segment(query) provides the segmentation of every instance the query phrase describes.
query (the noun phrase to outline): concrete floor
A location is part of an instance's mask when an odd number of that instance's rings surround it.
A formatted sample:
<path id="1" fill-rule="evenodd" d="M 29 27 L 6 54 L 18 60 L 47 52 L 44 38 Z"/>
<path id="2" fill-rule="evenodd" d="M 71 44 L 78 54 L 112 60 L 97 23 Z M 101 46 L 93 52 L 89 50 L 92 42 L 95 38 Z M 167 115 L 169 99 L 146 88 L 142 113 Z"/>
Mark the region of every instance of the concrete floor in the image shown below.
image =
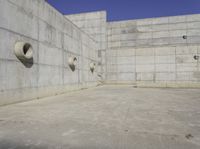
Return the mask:
<path id="1" fill-rule="evenodd" d="M 131 86 L 102 86 L 95 88 L 89 89 L 34 101 L 6 106 L 0 108 L 0 149 L 50 149 L 134 149 L 200 149 L 200 89 L 164 89 L 142 88 L 134 88 Z"/>

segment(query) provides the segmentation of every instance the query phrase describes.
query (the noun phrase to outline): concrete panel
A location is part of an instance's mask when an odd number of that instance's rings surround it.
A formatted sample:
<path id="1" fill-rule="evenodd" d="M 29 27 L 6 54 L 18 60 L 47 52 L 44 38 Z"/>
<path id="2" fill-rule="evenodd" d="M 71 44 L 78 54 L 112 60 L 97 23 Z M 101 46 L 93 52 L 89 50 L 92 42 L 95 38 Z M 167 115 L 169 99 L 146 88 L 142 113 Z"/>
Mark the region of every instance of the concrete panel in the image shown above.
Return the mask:
<path id="1" fill-rule="evenodd" d="M 132 66 L 135 62 L 135 58 L 130 56 L 131 57 L 117 57 L 117 62 L 119 65 L 122 64 L 132 64 Z"/>
<path id="2" fill-rule="evenodd" d="M 194 55 L 189 54 L 187 55 L 176 55 L 176 63 L 179 64 L 193 63 L 197 63 L 198 62 L 194 59 Z"/>
<path id="3" fill-rule="evenodd" d="M 137 81 L 153 81 L 154 79 L 154 73 L 137 73 Z"/>
<path id="4" fill-rule="evenodd" d="M 117 66 L 117 70 L 119 73 L 120 74 L 122 72 L 130 72 L 128 73 L 133 72 L 135 72 L 135 65 L 129 65 L 131 64 L 127 65 L 119 65 Z"/>
<path id="5" fill-rule="evenodd" d="M 120 73 L 118 76 L 118 81 L 134 81 L 135 79 L 135 73 Z"/>
<path id="6" fill-rule="evenodd" d="M 63 63 L 63 57 L 62 59 L 63 51 L 63 50 L 52 47 L 48 45 L 42 44 L 43 43 L 39 44 L 39 64 L 53 65 L 60 66 L 62 67 Z"/>
<path id="7" fill-rule="evenodd" d="M 154 72 L 155 68 L 155 66 L 154 65 L 150 65 L 146 64 L 147 65 L 136 65 L 136 72 Z"/>
<path id="8" fill-rule="evenodd" d="M 175 81 L 176 79 L 176 74 L 175 73 L 171 73 L 167 72 L 168 73 L 156 73 L 156 81 Z"/>
<path id="9" fill-rule="evenodd" d="M 9 90 L 21 88 L 26 88 L 37 87 L 37 81 L 38 69 L 38 65 L 36 64 L 32 65 L 31 68 L 28 68 L 24 66 L 21 62 L 9 61 L 1 60 L 1 67 L 0 71 L 1 77 L 0 79 L 2 83 L 1 88 L 1 90 Z"/>
<path id="10" fill-rule="evenodd" d="M 62 67 L 58 67 L 54 66 L 54 67 L 46 65 L 40 65 L 39 68 L 39 73 L 38 86 L 40 87 L 49 86 L 62 85 L 63 81 L 62 83 L 62 75 L 63 77 L 62 72 L 63 72 L 61 68 Z M 47 75 L 47 74 L 51 74 L 52 75 Z"/>
<path id="11" fill-rule="evenodd" d="M 188 22 L 187 24 L 187 28 L 192 29 L 200 29 L 200 22 Z"/>
<path id="12" fill-rule="evenodd" d="M 179 55 L 188 55 L 189 53 L 189 55 L 193 54 L 197 54 L 197 48 L 199 47 L 195 46 L 177 46 L 176 49 L 176 54 Z"/>
<path id="13" fill-rule="evenodd" d="M 174 17 L 169 17 L 169 23 L 173 23 L 186 22 L 186 16 L 172 16 Z"/>
<path id="14" fill-rule="evenodd" d="M 157 18 L 153 19 L 153 23 L 151 24 L 168 24 L 169 22 L 169 18 L 167 17 L 163 17 L 161 18 Z"/>
<path id="15" fill-rule="evenodd" d="M 62 35 L 60 31 L 56 30 L 56 28 L 54 28 L 54 27 L 50 25 L 45 22 L 41 21 L 39 21 L 39 41 L 44 42 L 50 44 L 59 48 L 62 48 Z"/>
<path id="16" fill-rule="evenodd" d="M 153 30 L 151 25 L 147 25 L 145 26 L 137 26 L 137 31 L 140 32 L 152 32 Z"/>
<path id="17" fill-rule="evenodd" d="M 161 24 L 157 25 L 153 25 L 152 27 L 152 30 L 156 32 L 157 31 L 168 31 L 169 29 L 169 25 L 167 24 Z"/>
<path id="18" fill-rule="evenodd" d="M 174 64 L 156 64 L 155 67 L 155 71 L 158 72 L 175 72 L 176 70 L 176 65 Z"/>
<path id="19" fill-rule="evenodd" d="M 154 56 L 154 48 L 139 48 L 137 49 L 136 50 L 136 56 Z"/>
<path id="20" fill-rule="evenodd" d="M 179 72 L 193 72 L 198 70 L 198 66 L 197 63 L 185 63 L 183 64 L 177 64 L 176 67 L 176 71 Z"/>
<path id="21" fill-rule="evenodd" d="M 156 39 L 152 39 L 152 45 L 157 46 L 167 45 L 171 42 L 171 38 L 154 38 Z M 175 42 L 176 42 L 176 41 L 175 40 Z"/>
<path id="22" fill-rule="evenodd" d="M 199 21 L 200 21 L 200 14 L 196 14 L 194 15 L 190 15 L 186 16 L 188 22 Z"/>
<path id="23" fill-rule="evenodd" d="M 170 35 L 169 31 L 161 31 L 157 32 L 153 32 L 152 37 L 153 38 L 158 38 L 169 37 Z"/>
<path id="24" fill-rule="evenodd" d="M 4 28 L 11 31 L 16 32 L 34 39 L 37 39 L 38 35 L 38 18 L 31 13 L 25 11 L 19 7 L 10 2 L 6 0 L 7 1 L 2 1 L 0 7 L 0 27 Z M 16 16 L 17 13 L 17 18 Z"/>
<path id="25" fill-rule="evenodd" d="M 175 51 L 176 47 L 157 47 L 159 48 L 155 48 L 155 55 L 160 56 L 174 55 L 175 55 Z"/>
<path id="26" fill-rule="evenodd" d="M 151 25 L 153 23 L 153 19 L 140 19 L 142 20 L 137 20 L 137 24 L 138 26 L 141 25 Z"/>
<path id="27" fill-rule="evenodd" d="M 155 56 L 155 63 L 158 64 L 166 64 L 170 63 L 175 64 L 175 59 L 176 61 L 175 56 L 176 55 L 167 55 L 165 56 Z"/>
<path id="28" fill-rule="evenodd" d="M 135 49 L 119 49 L 121 50 L 117 50 L 117 56 L 119 57 L 123 57 L 134 56 L 135 54 Z M 115 54 L 114 56 L 116 56 Z"/>
<path id="29" fill-rule="evenodd" d="M 187 35 L 187 31 L 185 30 L 171 30 L 173 31 L 169 31 L 169 36 L 172 37 L 180 37 L 180 38 L 184 36 L 185 35 Z"/>
<path id="30" fill-rule="evenodd" d="M 178 72 L 177 75 L 177 81 L 185 81 L 190 82 L 194 81 L 195 82 L 200 80 L 200 79 L 196 77 L 195 72 Z"/>
<path id="31" fill-rule="evenodd" d="M 115 48 L 118 47 L 135 47 L 136 46 L 136 42 L 134 41 L 121 41 L 121 44 L 119 41 L 116 45 L 115 43 Z"/>
<path id="32" fill-rule="evenodd" d="M 106 76 L 107 80 L 113 81 L 114 80 L 118 80 L 117 75 L 114 73 L 107 73 L 107 78 Z"/>
<path id="33" fill-rule="evenodd" d="M 168 29 L 171 30 L 186 30 L 187 29 L 187 25 L 184 21 L 183 23 L 173 23 L 168 25 Z"/>
<path id="34" fill-rule="evenodd" d="M 154 64 L 154 56 L 137 56 L 136 59 L 136 64 Z"/>

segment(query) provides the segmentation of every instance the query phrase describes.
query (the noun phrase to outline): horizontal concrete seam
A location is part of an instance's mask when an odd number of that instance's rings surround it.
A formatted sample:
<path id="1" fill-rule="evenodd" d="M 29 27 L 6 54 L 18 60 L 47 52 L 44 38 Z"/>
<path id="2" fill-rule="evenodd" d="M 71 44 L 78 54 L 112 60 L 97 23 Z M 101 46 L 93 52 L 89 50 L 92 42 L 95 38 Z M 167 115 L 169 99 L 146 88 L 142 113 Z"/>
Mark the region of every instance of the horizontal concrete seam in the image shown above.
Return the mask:
<path id="1" fill-rule="evenodd" d="M 165 23 L 153 24 L 149 23 L 151 24 L 141 25 L 137 24 L 137 22 L 134 23 L 136 24 L 132 24 L 128 26 L 123 26 L 125 27 L 119 26 L 115 27 L 111 26 L 116 24 L 114 23 L 114 21 L 112 25 L 111 25 L 109 24 L 107 24 L 107 26 L 109 30 L 121 28 L 122 29 L 126 29 L 130 27 L 130 28 L 134 26 L 141 27 L 157 26 L 166 25 L 170 25 L 183 24 L 183 25 L 189 23 L 200 23 L 200 18 L 199 21 L 188 21 L 178 22 L 172 23 L 174 22 Z"/>

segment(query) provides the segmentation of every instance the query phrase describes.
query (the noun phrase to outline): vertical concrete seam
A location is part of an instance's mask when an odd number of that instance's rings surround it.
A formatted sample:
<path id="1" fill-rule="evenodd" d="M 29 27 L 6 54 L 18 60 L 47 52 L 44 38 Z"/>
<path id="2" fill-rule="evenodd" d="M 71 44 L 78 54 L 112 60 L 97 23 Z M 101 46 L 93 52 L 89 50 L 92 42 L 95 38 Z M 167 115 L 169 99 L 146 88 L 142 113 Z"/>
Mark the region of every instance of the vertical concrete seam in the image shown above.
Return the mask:
<path id="1" fill-rule="evenodd" d="M 64 32 L 61 32 L 61 42 L 62 46 L 61 44 L 62 50 L 62 83 L 64 86 L 64 78 L 65 64 L 64 59 L 65 55 L 63 54 L 65 54 L 64 49 Z M 63 25 L 64 27 L 64 22 Z"/>
<path id="2" fill-rule="evenodd" d="M 176 55 L 177 57 L 177 50 L 176 52 L 177 49 L 175 45 L 175 82 L 177 82 L 177 60 Z"/>
<path id="3" fill-rule="evenodd" d="M 40 68 L 39 63 L 39 57 L 40 59 L 39 54 L 40 48 L 39 50 L 40 46 L 39 48 L 39 42 L 40 44 L 39 40 L 40 36 L 39 38 L 40 28 L 40 21 L 39 17 L 37 17 L 37 24 L 38 28 L 37 37 L 38 42 L 37 40 L 37 50 L 38 48 L 37 55 L 37 64 L 38 62 L 37 67 L 37 75 L 36 79 L 37 85 L 37 90 L 39 87 L 39 76 L 40 70 L 39 72 Z M 37 10 L 37 16 L 40 16 L 39 15 L 39 3 L 37 0 L 38 5 Z M 35 98 L 38 98 L 38 94 L 37 97 Z"/>
<path id="4" fill-rule="evenodd" d="M 152 46 L 153 50 L 154 64 L 154 68 L 153 77 L 153 81 L 155 84 L 156 80 L 156 68 L 155 55 L 155 47 L 156 46 Z M 151 35 L 151 41 L 153 42 L 153 19 L 151 22 L 151 32 L 152 30 Z M 153 45 L 153 43 L 151 44 Z"/>
<path id="5" fill-rule="evenodd" d="M 135 67 L 135 82 L 137 82 L 137 71 L 136 66 L 137 68 L 136 61 L 136 48 L 134 48 L 134 55 L 135 61 L 134 59 Z"/>

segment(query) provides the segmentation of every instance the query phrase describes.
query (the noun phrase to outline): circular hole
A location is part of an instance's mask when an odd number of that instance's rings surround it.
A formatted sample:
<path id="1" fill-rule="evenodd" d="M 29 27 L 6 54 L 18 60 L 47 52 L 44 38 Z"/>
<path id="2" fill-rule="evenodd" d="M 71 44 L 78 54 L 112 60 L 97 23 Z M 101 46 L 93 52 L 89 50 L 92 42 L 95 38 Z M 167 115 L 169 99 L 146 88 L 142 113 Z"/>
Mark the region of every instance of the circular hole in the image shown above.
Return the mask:
<path id="1" fill-rule="evenodd" d="M 29 60 L 33 58 L 33 49 L 31 44 L 30 43 L 22 42 L 16 42 L 15 45 L 14 51 L 17 58 L 21 60 Z"/>
<path id="2" fill-rule="evenodd" d="M 194 58 L 195 60 L 199 60 L 199 56 L 197 55 L 195 55 Z"/>
<path id="3" fill-rule="evenodd" d="M 73 72 L 74 70 L 75 72 L 75 68 L 77 64 L 77 58 L 72 56 L 73 57 L 70 57 L 68 61 L 69 66 Z"/>
<path id="4" fill-rule="evenodd" d="M 94 72 L 96 64 L 92 62 L 91 64 L 90 62 L 90 69 L 92 73 Z"/>
<path id="5" fill-rule="evenodd" d="M 185 35 L 182 36 L 183 39 L 187 39 L 187 36 Z"/>
<path id="6" fill-rule="evenodd" d="M 26 55 L 28 51 L 31 47 L 32 46 L 28 43 L 24 43 L 26 44 L 23 46 L 23 51 L 25 55 Z"/>
<path id="7" fill-rule="evenodd" d="M 23 47 L 23 52 L 27 59 L 28 58 L 32 58 L 33 53 L 31 44 L 27 43 L 25 43 Z"/>

